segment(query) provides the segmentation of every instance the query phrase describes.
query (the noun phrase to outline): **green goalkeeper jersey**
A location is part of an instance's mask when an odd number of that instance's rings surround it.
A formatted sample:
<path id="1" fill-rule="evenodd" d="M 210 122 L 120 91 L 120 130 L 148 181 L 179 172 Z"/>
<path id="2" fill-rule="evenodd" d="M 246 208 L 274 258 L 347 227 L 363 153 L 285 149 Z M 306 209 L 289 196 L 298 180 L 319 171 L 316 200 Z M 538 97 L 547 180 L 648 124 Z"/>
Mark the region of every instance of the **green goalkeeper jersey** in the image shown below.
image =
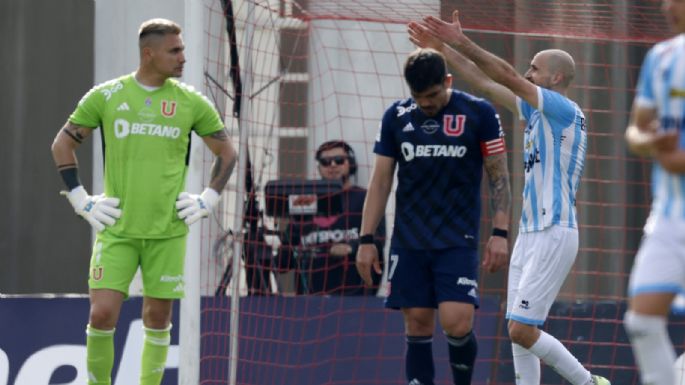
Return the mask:
<path id="1" fill-rule="evenodd" d="M 224 129 L 222 120 L 208 99 L 191 87 L 174 79 L 167 79 L 163 86 L 153 91 L 145 90 L 130 74 L 93 87 L 82 99 L 68 120 L 75 125 L 92 128 L 101 127 L 103 142 L 104 164 L 104 191 L 107 196 L 119 198 L 122 215 L 115 225 L 104 230 L 114 235 L 135 238 L 169 238 L 187 234 L 188 226 L 177 217 L 175 205 L 177 197 L 184 189 L 189 157 L 191 129 L 201 136 L 205 136 Z"/>

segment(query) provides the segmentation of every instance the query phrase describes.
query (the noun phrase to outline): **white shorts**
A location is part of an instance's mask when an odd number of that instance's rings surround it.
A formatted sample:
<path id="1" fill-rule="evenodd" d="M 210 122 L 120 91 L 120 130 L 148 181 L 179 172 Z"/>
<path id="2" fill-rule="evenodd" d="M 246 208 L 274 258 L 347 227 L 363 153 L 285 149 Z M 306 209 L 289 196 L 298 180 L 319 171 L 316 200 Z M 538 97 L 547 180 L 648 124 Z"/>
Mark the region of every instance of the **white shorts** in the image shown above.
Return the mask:
<path id="1" fill-rule="evenodd" d="M 644 236 L 635 260 L 632 270 L 629 283 L 629 297 L 644 293 L 668 293 L 685 294 L 685 221 L 666 218 L 659 218 L 651 216 L 647 221 L 644 232 Z"/>
<path id="2" fill-rule="evenodd" d="M 549 311 L 557 296 L 561 287 L 574 263 L 578 250 L 578 229 L 556 226 L 552 226 L 542 231 L 525 233 L 519 233 L 515 243 L 510 264 L 508 280 L 507 309 L 506 318 L 530 325 L 542 325 L 546 319 Z"/>

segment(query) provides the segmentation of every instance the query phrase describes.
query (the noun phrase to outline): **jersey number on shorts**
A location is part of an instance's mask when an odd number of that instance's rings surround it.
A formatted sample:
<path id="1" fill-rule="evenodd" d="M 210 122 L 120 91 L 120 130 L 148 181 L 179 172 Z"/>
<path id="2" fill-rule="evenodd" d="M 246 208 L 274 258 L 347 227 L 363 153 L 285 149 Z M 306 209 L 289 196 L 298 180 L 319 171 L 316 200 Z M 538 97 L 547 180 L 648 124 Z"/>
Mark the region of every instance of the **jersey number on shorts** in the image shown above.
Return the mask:
<path id="1" fill-rule="evenodd" d="M 391 280 L 393 276 L 398 263 L 399 255 L 397 254 L 391 254 L 390 257 L 391 264 L 388 277 L 388 280 Z"/>

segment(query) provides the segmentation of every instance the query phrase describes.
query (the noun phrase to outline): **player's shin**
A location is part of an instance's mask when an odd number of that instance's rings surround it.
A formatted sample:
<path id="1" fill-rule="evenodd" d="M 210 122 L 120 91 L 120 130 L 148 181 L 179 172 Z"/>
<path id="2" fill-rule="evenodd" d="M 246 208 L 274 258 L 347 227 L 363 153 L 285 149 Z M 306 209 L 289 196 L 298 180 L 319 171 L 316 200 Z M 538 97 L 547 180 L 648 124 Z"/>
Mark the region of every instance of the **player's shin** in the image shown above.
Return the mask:
<path id="1" fill-rule="evenodd" d="M 666 317 L 660 316 L 654 316 L 641 314 L 631 311 L 627 311 L 623 322 L 630 339 L 635 357 L 641 373 L 642 384 L 670 384 L 675 383 L 675 375 L 672 368 L 676 359 L 676 355 L 668 334 Z"/>
<path id="2" fill-rule="evenodd" d="M 553 368 L 559 374 L 572 384 L 577 385 L 584 385 L 591 384 L 591 375 L 589 371 L 583 367 L 576 357 L 572 355 L 560 341 L 543 331 L 540 331 L 540 335 L 537 341 L 530 347 L 529 351 L 541 359 L 544 363 Z"/>
<path id="3" fill-rule="evenodd" d="M 87 345 L 87 357 L 88 385 L 111 385 L 111 376 L 114 360 L 114 329 L 110 330 L 98 330 L 88 325 L 86 330 L 87 338 L 86 347 Z"/>
<path id="4" fill-rule="evenodd" d="M 475 334 L 471 331 L 466 335 L 461 337 L 457 337 L 446 335 L 448 346 L 450 366 L 452 370 L 454 385 L 467 385 L 471 383 L 478 348 Z"/>
<path id="5" fill-rule="evenodd" d="M 171 338 L 170 335 L 171 325 L 165 329 L 158 329 L 144 328 L 145 334 L 142 356 L 140 385 L 160 385 L 163 376 Z"/>
<path id="6" fill-rule="evenodd" d="M 406 336 L 406 343 L 407 345 L 405 366 L 407 380 L 409 385 L 433 385 L 434 374 L 435 372 L 432 351 L 432 336 Z"/>
<path id="7" fill-rule="evenodd" d="M 512 352 L 515 374 L 516 385 L 536 385 L 540 384 L 541 372 L 540 359 L 529 351 L 520 345 L 512 342 Z"/>

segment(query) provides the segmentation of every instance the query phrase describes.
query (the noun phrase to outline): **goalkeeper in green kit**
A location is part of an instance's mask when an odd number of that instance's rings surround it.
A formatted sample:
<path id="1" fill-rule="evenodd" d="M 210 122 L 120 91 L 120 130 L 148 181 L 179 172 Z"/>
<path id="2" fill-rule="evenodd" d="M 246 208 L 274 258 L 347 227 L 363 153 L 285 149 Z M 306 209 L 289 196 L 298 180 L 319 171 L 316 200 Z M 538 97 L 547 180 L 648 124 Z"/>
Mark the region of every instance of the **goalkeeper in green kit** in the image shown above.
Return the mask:
<path id="1" fill-rule="evenodd" d="M 145 330 L 140 385 L 157 385 L 161 383 L 170 340 L 171 319 L 173 300 L 183 297 L 185 245 L 189 226 L 200 218 L 208 216 L 217 203 L 235 165 L 236 153 L 225 131 L 222 120 L 210 102 L 191 87 L 173 79 L 182 75 L 185 58 L 180 26 L 166 19 L 153 19 L 142 23 L 139 32 L 140 65 L 135 72 L 96 86 L 85 95 L 56 137 L 52 146 L 53 157 L 68 189 L 65 194 L 77 214 L 86 219 L 97 232 L 90 263 L 89 275 L 90 311 L 87 329 L 87 362 L 89 385 L 110 384 L 114 357 L 113 337 L 122 302 L 127 296 L 130 284 L 139 266 L 142 273 L 144 292 L 142 315 Z M 99 126 L 102 132 L 104 160 L 104 195 L 89 195 L 79 181 L 75 149 Z M 196 132 L 215 155 L 209 186 L 199 195 L 184 190 L 189 157 L 191 130 Z"/>

